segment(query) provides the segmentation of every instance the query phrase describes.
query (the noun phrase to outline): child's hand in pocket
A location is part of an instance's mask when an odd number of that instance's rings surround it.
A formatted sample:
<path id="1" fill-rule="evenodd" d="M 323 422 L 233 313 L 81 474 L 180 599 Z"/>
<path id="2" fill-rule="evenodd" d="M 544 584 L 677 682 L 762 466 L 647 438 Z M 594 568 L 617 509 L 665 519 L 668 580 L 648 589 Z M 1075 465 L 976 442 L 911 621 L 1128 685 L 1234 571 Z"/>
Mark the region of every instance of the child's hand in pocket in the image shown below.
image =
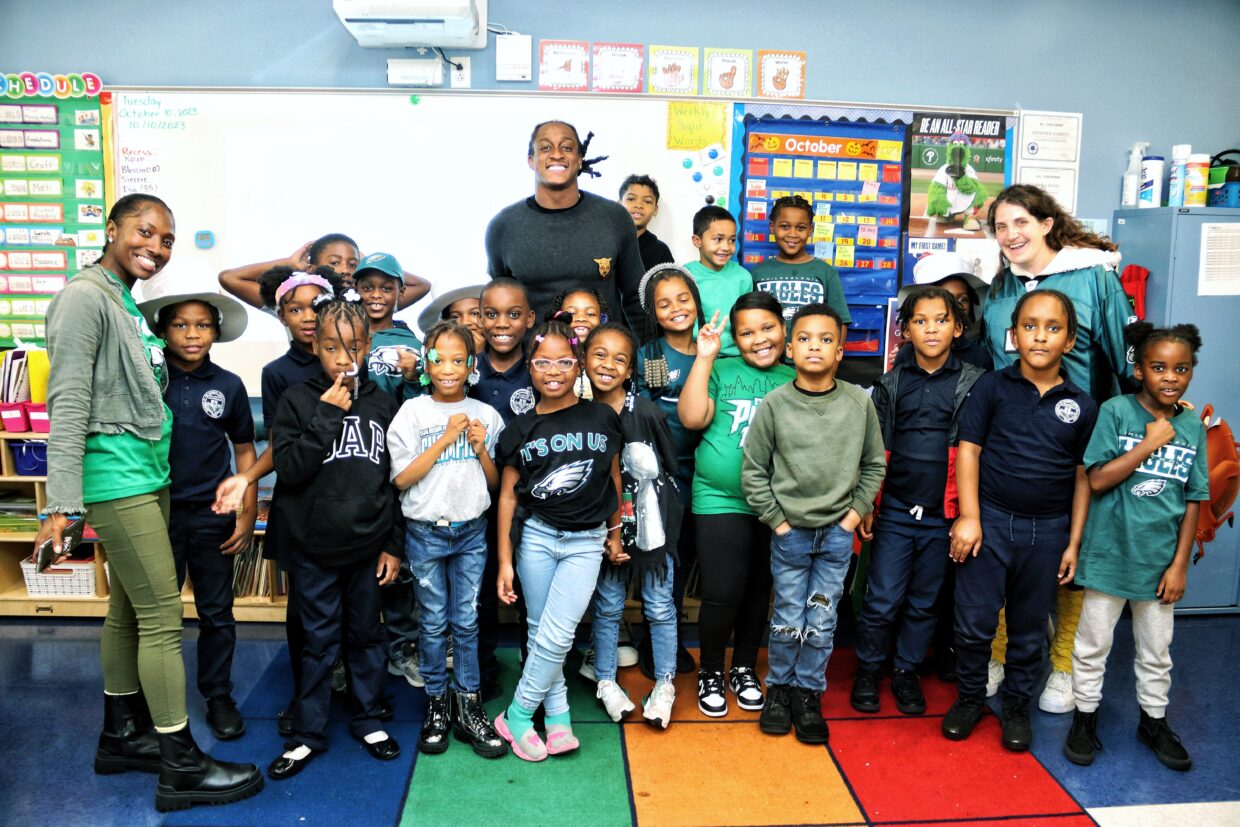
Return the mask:
<path id="1" fill-rule="evenodd" d="M 393 555 L 387 552 L 381 552 L 378 561 L 376 569 L 376 576 L 379 581 L 378 585 L 385 586 L 389 584 L 395 580 L 399 571 L 400 565 L 399 559 Z"/>

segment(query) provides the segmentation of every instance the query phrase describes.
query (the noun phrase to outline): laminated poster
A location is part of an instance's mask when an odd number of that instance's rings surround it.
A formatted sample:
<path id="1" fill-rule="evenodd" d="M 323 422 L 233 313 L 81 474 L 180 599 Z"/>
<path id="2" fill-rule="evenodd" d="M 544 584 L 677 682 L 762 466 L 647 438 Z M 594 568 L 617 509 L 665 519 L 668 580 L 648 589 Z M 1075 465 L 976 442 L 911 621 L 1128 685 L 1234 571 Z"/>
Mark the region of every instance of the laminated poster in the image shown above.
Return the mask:
<path id="1" fill-rule="evenodd" d="M 589 91 L 589 45 L 588 41 L 541 40 L 539 46 L 539 89 L 546 91 Z"/>
<path id="2" fill-rule="evenodd" d="M 45 335 L 44 320 L 49 302 L 73 275 L 99 258 L 104 241 L 105 200 L 100 78 L 92 73 L 58 74 L 23 72 L 0 74 L 0 347 L 12 347 L 17 339 L 42 344 Z"/>
<path id="3" fill-rule="evenodd" d="M 640 93 L 644 91 L 644 46 L 640 44 L 624 43 L 608 43 L 594 42 L 593 47 L 593 92 Z"/>
<path id="4" fill-rule="evenodd" d="M 707 48 L 704 52 L 703 71 L 703 90 L 706 95 L 725 97 L 748 97 L 752 95 L 753 68 L 753 54 L 751 50 L 737 49 Z"/>
<path id="5" fill-rule="evenodd" d="M 650 45 L 649 50 L 649 92 L 656 94 L 687 96 L 699 94 L 697 77 L 699 58 L 699 47 Z"/>
<path id="6" fill-rule="evenodd" d="M 770 98 L 799 99 L 804 97 L 806 70 L 805 53 L 800 51 L 763 51 L 758 52 L 759 75 L 758 96 Z"/>

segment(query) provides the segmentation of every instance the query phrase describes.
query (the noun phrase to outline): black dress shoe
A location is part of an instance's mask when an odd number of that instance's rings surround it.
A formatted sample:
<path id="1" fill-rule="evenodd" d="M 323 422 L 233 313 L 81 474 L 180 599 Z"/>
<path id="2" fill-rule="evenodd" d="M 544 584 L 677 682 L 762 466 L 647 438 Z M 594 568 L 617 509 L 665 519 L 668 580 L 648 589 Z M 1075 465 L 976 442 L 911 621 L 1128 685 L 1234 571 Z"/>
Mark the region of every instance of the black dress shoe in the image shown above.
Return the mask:
<path id="1" fill-rule="evenodd" d="M 1003 705 L 1001 742 L 1003 747 L 1011 751 L 1022 752 L 1029 750 L 1032 738 L 1032 733 L 1028 708 L 1028 699 L 1017 700 L 1005 699 Z"/>
<path id="2" fill-rule="evenodd" d="M 975 726 L 985 712 L 985 697 L 960 696 L 946 714 L 941 725 L 942 734 L 948 739 L 957 741 L 967 739 L 971 734 Z"/>
<path id="3" fill-rule="evenodd" d="M 240 737 L 245 731 L 244 722 L 233 699 L 227 695 L 222 695 L 207 699 L 207 706 L 206 719 L 216 737 L 220 740 L 230 740 Z"/>
<path id="4" fill-rule="evenodd" d="M 400 755 L 400 748 L 398 744 L 391 736 L 387 736 L 382 740 L 372 743 L 363 740 L 362 743 L 371 756 L 378 760 L 387 761 L 394 759 Z"/>
<path id="5" fill-rule="evenodd" d="M 857 671 L 850 697 L 850 704 L 857 711 L 865 713 L 877 713 L 880 709 L 879 684 L 880 676 L 878 670 L 861 668 Z"/>
<path id="6" fill-rule="evenodd" d="M 267 772 L 268 777 L 277 781 L 285 780 L 294 776 L 301 772 L 303 768 L 321 753 L 312 750 L 305 758 L 297 759 L 282 754 L 269 765 Z"/>
<path id="7" fill-rule="evenodd" d="M 277 714 L 277 723 L 280 736 L 287 739 L 293 735 L 293 718 L 292 705 Z"/>

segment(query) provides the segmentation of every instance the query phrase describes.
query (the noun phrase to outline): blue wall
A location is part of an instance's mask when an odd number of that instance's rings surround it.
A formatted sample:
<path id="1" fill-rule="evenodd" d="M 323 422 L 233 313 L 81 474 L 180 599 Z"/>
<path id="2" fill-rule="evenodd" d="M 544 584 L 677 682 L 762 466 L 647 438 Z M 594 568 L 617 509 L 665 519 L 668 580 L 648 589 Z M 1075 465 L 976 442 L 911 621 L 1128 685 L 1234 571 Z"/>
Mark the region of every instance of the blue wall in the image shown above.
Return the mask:
<path id="1" fill-rule="evenodd" d="M 1084 113 L 1082 176 L 1078 216 L 1109 218 L 1118 201 L 1127 148 L 1135 139 L 1151 141 L 1151 152 L 1169 154 L 1172 143 L 1191 143 L 1195 150 L 1213 152 L 1240 145 L 1240 2 L 1207 0 L 1170 4 L 1156 0 L 1027 0 L 1021 3 L 878 0 L 853 4 L 812 0 L 783 4 L 714 0 L 708 3 L 641 0 L 544 3 L 537 0 L 490 0 L 490 20 L 535 38 L 606 40 L 685 45 L 796 49 L 808 52 L 808 98 L 885 103 L 1062 110 Z M 211 0 L 204 2 L 41 0 L 5 3 L 0 26 L 0 71 L 94 71 L 112 85 L 385 87 L 386 58 L 417 55 L 360 49 L 336 19 L 329 0 Z M 474 88 L 535 89 L 536 84 L 494 82 L 494 37 L 485 53 L 471 52 Z M 324 123 L 344 131 L 358 125 L 335 123 L 326 111 Z"/>

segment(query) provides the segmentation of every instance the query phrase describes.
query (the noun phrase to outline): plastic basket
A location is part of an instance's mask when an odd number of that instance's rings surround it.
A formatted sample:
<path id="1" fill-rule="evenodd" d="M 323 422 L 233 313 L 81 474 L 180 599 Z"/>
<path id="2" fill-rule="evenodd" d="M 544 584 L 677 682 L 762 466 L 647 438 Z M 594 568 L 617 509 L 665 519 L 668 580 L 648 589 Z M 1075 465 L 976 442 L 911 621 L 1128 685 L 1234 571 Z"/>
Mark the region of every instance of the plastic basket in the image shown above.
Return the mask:
<path id="1" fill-rule="evenodd" d="M 60 564 L 51 566 L 42 573 L 36 573 L 34 563 L 28 560 L 21 560 L 21 566 L 28 593 L 31 597 L 96 597 L 95 571 L 93 560 L 79 561 L 66 561 Z"/>
<path id="2" fill-rule="evenodd" d="M 50 423 L 45 403 L 24 402 L 23 405 L 29 422 L 30 430 L 37 433 L 50 433 Z"/>
<path id="3" fill-rule="evenodd" d="M 17 403 L 0 403 L 0 421 L 6 431 L 19 433 L 30 431 L 30 424 L 24 403 Z"/>
<path id="4" fill-rule="evenodd" d="M 1215 186 L 1211 186 L 1208 191 L 1208 206 L 1223 207 L 1235 208 L 1240 207 L 1240 181 L 1234 181 Z"/>
<path id="5" fill-rule="evenodd" d="M 46 476 L 48 468 L 46 442 L 29 440 L 16 440 L 11 443 L 15 468 L 19 476 Z"/>

